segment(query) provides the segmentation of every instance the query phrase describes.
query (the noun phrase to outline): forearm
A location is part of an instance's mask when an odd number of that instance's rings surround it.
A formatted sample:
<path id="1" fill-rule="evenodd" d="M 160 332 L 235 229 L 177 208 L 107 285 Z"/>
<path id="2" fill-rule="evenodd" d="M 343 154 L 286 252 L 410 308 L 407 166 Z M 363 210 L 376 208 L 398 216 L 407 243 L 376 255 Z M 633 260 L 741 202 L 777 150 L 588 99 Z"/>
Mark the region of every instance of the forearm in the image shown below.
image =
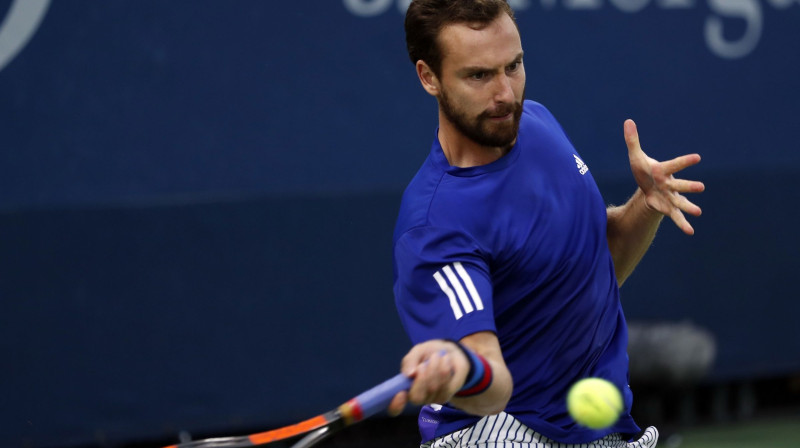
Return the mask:
<path id="1" fill-rule="evenodd" d="M 633 271 L 649 248 L 653 240 L 664 215 L 657 211 L 650 209 L 645 202 L 645 196 L 641 189 L 637 189 L 633 196 L 623 206 L 611 207 L 607 209 L 607 238 L 609 247 L 614 263 L 617 282 L 621 286 Z"/>

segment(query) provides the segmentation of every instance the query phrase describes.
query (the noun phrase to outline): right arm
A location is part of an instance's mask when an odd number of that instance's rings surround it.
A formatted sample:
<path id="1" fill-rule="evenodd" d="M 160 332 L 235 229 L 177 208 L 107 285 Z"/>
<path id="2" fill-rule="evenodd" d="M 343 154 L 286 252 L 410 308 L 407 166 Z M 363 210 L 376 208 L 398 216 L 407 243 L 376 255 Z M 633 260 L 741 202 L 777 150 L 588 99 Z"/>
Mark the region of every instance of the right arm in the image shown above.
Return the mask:
<path id="1" fill-rule="evenodd" d="M 414 380 L 409 391 L 397 394 L 389 407 L 389 414 L 398 415 L 408 402 L 419 405 L 446 402 L 468 413 L 476 415 L 485 415 L 496 414 L 504 410 L 510 398 L 513 387 L 513 380 L 503 359 L 498 340 L 493 332 L 483 331 L 466 336 L 459 341 L 463 347 L 483 357 L 491 368 L 492 381 L 490 386 L 481 392 L 467 397 L 455 396 L 466 382 L 470 367 L 469 360 L 462 350 L 453 342 L 444 340 L 431 340 L 415 345 L 402 360 L 401 371 Z"/>
<path id="2" fill-rule="evenodd" d="M 401 371 L 413 381 L 410 389 L 395 396 L 388 409 L 390 414 L 399 414 L 408 402 L 418 405 L 448 403 L 468 413 L 479 415 L 499 414 L 507 405 L 513 388 L 511 375 L 504 361 L 496 334 L 493 310 L 493 290 L 488 265 L 480 254 L 479 244 L 467 233 L 445 227 L 425 226 L 408 230 L 395 242 L 395 297 L 399 315 L 411 339 L 417 342 L 402 360 Z M 465 384 L 470 373 L 470 360 L 457 344 L 444 338 L 456 339 L 468 352 L 482 356 L 491 369 L 492 381 L 488 388 L 465 397 L 455 395 Z"/>

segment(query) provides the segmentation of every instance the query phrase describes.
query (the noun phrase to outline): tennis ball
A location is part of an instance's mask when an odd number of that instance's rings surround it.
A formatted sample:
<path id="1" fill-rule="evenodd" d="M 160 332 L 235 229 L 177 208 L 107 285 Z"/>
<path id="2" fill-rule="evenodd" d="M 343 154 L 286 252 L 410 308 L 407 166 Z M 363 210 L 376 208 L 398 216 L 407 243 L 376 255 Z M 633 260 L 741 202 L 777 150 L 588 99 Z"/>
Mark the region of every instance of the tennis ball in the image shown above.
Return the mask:
<path id="1" fill-rule="evenodd" d="M 621 393 L 614 384 L 604 379 L 591 377 L 580 380 L 571 387 L 567 396 L 567 409 L 574 420 L 580 424 L 592 429 L 602 429 L 613 425 L 618 419 L 623 409 L 623 402 Z"/>

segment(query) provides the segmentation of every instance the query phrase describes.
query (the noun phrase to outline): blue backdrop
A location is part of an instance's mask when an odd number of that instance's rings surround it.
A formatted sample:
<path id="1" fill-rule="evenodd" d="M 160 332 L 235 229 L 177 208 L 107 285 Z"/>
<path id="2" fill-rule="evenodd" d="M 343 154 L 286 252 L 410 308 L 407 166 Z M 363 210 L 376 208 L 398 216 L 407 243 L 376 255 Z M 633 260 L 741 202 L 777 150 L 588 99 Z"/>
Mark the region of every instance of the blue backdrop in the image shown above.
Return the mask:
<path id="1" fill-rule="evenodd" d="M 405 52 L 402 23 L 406 0 L 245 1 L 123 0 L 94 1 L 0 0 L 0 217 L 0 354 L 3 360 L 0 438 L 15 446 L 45 447 L 166 437 L 182 430 L 211 433 L 278 424 L 319 413 L 394 373 L 409 344 L 396 317 L 391 292 L 391 233 L 401 191 L 427 153 L 436 121 L 436 103 L 420 87 Z M 800 123 L 800 0 L 518 0 L 513 2 L 523 37 L 529 96 L 551 108 L 593 172 L 609 204 L 623 202 L 634 189 L 621 130 L 624 118 L 636 119 L 645 151 L 658 160 L 698 151 L 704 161 L 684 175 L 705 181 L 708 192 L 695 198 L 705 215 L 692 221 L 698 234 L 688 238 L 666 222 L 649 254 L 621 292 L 631 321 L 692 321 L 711 330 L 720 344 L 712 381 L 800 372 L 800 341 L 794 320 L 800 308 L 794 280 L 797 269 L 798 145 L 794 136 Z"/>

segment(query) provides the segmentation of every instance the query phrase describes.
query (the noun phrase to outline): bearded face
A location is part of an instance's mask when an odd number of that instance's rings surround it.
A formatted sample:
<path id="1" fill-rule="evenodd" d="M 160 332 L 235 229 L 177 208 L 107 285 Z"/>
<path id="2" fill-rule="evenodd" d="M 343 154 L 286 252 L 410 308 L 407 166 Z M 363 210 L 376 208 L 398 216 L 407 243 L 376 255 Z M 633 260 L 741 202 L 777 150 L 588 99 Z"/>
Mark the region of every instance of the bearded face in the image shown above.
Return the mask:
<path id="1" fill-rule="evenodd" d="M 441 111 L 454 126 L 464 135 L 480 145 L 487 147 L 510 148 L 517 137 L 522 111 L 522 101 L 524 97 L 524 89 L 521 100 L 510 103 L 502 103 L 491 109 L 476 113 L 467 111 L 448 93 L 447 89 L 443 88 L 438 98 Z"/>

